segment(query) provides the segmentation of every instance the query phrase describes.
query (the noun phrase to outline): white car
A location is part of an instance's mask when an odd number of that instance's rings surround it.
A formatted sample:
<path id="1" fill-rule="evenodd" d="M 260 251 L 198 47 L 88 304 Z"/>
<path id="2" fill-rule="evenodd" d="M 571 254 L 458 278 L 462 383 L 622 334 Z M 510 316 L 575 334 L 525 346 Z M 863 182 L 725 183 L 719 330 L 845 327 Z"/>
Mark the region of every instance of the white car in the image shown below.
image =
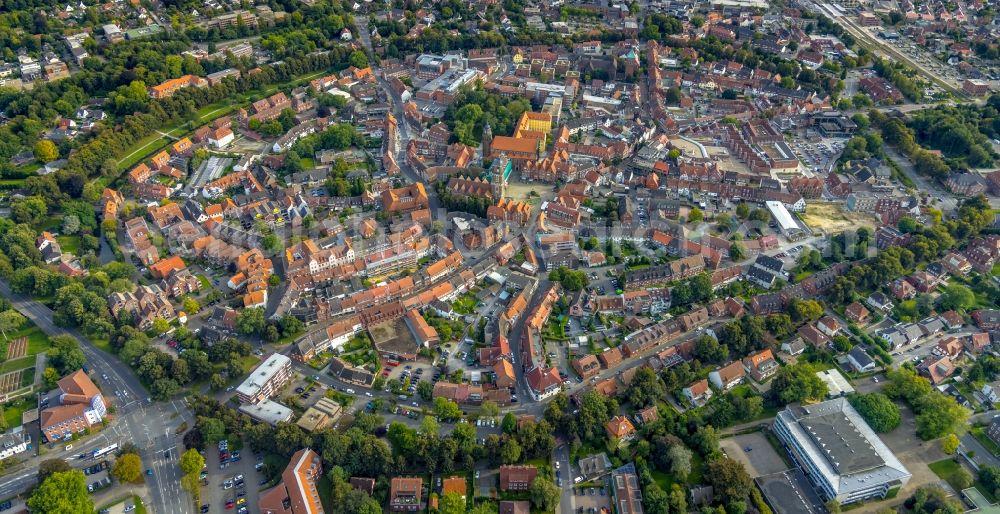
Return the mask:
<path id="1" fill-rule="evenodd" d="M 351 394 L 355 394 L 355 391 L 352 389 L 349 388 L 345 390 L 346 393 Z"/>

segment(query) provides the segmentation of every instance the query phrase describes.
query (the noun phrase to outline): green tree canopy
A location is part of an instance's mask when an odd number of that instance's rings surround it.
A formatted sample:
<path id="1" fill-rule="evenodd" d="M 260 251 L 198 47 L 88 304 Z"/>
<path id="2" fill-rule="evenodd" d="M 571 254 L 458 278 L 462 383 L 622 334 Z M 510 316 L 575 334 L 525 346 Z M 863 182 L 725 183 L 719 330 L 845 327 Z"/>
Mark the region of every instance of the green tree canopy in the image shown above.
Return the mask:
<path id="1" fill-rule="evenodd" d="M 27 501 L 27 505 L 34 513 L 43 514 L 89 513 L 94 511 L 94 504 L 90 497 L 86 486 L 84 473 L 77 470 L 54 473 L 47 477 L 33 493 Z"/>
<path id="2" fill-rule="evenodd" d="M 901 419 L 899 407 L 885 395 L 878 392 L 874 393 L 850 395 L 849 400 L 852 405 L 862 416 L 872 429 L 879 433 L 890 432 L 900 425 Z"/>
<path id="3" fill-rule="evenodd" d="M 805 361 L 801 361 L 796 364 L 789 366 L 781 366 L 772 382 L 772 393 L 784 404 L 808 401 L 818 401 L 824 398 L 828 391 L 826 384 L 817 376 L 814 366 Z"/>

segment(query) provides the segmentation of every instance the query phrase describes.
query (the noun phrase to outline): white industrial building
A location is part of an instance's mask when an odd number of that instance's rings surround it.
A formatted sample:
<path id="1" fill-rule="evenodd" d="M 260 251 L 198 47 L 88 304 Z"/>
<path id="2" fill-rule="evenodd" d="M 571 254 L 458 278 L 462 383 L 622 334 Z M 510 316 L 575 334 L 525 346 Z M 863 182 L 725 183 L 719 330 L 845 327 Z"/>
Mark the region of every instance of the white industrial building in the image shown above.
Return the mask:
<path id="1" fill-rule="evenodd" d="M 791 406 L 778 413 L 773 426 L 773 431 L 805 473 L 823 500 L 835 500 L 843 505 L 874 498 L 883 498 L 893 488 L 905 486 L 912 475 L 874 432 L 845 398 L 838 398 L 813 405 Z"/>
<path id="2" fill-rule="evenodd" d="M 765 204 L 777 224 L 779 229 L 784 236 L 790 240 L 798 239 L 805 236 L 807 232 L 804 226 L 794 217 L 791 214 L 782 202 L 776 201 L 766 201 Z"/>

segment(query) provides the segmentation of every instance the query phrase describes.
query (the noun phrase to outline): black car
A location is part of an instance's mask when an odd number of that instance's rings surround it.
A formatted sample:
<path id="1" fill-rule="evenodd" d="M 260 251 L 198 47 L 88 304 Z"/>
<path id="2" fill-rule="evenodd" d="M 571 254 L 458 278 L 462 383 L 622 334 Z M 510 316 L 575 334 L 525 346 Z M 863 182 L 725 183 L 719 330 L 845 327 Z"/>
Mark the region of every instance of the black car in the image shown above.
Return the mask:
<path id="1" fill-rule="evenodd" d="M 209 511 L 209 505 L 207 504 L 203 504 L 201 507 L 200 512 L 203 514 L 208 513 Z"/>

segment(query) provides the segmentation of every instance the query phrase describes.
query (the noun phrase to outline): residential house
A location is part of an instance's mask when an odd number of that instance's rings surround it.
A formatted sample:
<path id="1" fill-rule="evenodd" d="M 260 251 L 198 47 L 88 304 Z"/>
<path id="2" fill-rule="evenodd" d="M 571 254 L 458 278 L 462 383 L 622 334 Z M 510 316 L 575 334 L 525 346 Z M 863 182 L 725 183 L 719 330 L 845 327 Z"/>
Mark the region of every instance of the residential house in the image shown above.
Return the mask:
<path id="1" fill-rule="evenodd" d="M 705 378 L 694 382 L 683 388 L 682 393 L 687 400 L 692 404 L 698 406 L 705 404 L 712 396 L 712 391 L 707 380 Z"/>
<path id="2" fill-rule="evenodd" d="M 745 369 L 755 381 L 761 382 L 771 377 L 777 372 L 779 365 L 775 359 L 770 349 L 765 349 L 745 357 L 742 362 Z"/>
<path id="3" fill-rule="evenodd" d="M 866 353 L 864 349 L 859 346 L 854 346 L 848 353 L 848 359 L 855 371 L 862 372 L 874 371 L 876 365 L 873 359 Z"/>
<path id="4" fill-rule="evenodd" d="M 389 499 L 389 510 L 392 512 L 414 512 L 423 511 L 422 502 L 422 490 L 423 486 L 421 477 L 394 477 L 391 481 Z"/>
<path id="5" fill-rule="evenodd" d="M 845 316 L 848 320 L 858 324 L 866 324 L 871 313 L 863 305 L 857 302 L 853 302 L 845 308 Z"/>
<path id="6" fill-rule="evenodd" d="M 919 373 L 928 378 L 933 385 L 937 385 L 945 381 L 954 373 L 956 369 L 951 359 L 947 356 L 928 356 L 917 367 Z"/>
<path id="7" fill-rule="evenodd" d="M 634 438 L 636 434 L 636 429 L 629 419 L 625 416 L 620 415 L 612 418 L 605 426 L 606 432 L 609 438 L 621 441 L 628 441 Z"/>
<path id="8" fill-rule="evenodd" d="M 597 357 L 591 354 L 588 354 L 572 360 L 572 366 L 584 381 L 598 374 L 601 367 Z"/>
<path id="9" fill-rule="evenodd" d="M 734 361 L 709 373 L 709 381 L 716 387 L 724 391 L 728 390 L 743 382 L 745 375 L 745 369 L 740 361 Z"/>
<path id="10" fill-rule="evenodd" d="M 527 491 L 537 476 L 538 472 L 537 468 L 532 465 L 502 465 L 499 470 L 500 480 L 500 491 Z"/>

